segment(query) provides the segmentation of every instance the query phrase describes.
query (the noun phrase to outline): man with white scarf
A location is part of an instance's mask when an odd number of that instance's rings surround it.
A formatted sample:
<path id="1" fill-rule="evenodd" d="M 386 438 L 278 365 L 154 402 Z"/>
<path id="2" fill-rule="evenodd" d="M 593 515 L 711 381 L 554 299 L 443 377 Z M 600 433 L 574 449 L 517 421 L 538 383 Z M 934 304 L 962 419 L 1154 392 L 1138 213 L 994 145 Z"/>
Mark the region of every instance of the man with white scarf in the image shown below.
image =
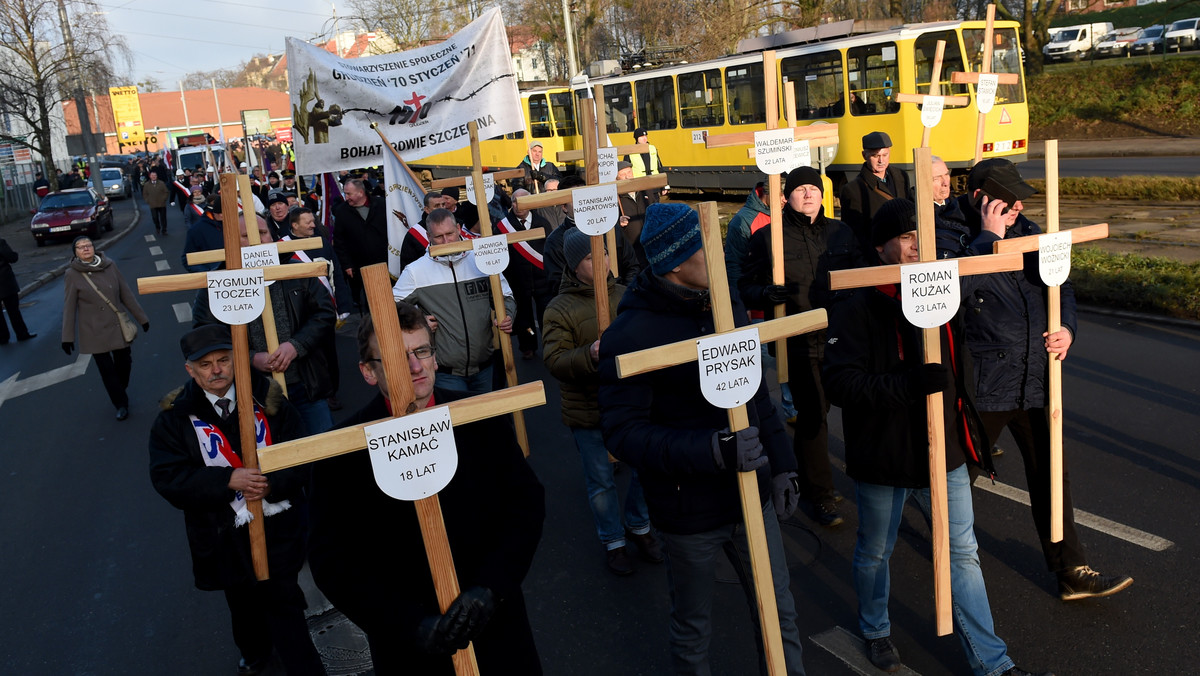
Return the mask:
<path id="1" fill-rule="evenodd" d="M 174 506 L 183 511 L 197 589 L 224 592 L 231 616 L 234 641 L 242 655 L 236 671 L 243 675 L 262 672 L 276 651 L 289 675 L 325 673 L 303 616 L 307 603 L 296 579 L 304 560 L 303 490 L 308 474 L 306 468 L 292 468 L 264 476 L 259 470 L 243 467 L 235 387 L 250 387 L 253 393 L 255 424 L 259 447 L 303 436 L 303 422 L 276 382 L 252 370 L 250 382 L 234 384 L 232 340 L 228 326 L 213 323 L 188 332 L 180 342 L 190 380 L 163 399 L 149 439 L 150 476 L 156 490 Z M 245 501 L 263 500 L 270 578 L 257 582 L 251 559 L 247 524 L 252 518 Z"/>

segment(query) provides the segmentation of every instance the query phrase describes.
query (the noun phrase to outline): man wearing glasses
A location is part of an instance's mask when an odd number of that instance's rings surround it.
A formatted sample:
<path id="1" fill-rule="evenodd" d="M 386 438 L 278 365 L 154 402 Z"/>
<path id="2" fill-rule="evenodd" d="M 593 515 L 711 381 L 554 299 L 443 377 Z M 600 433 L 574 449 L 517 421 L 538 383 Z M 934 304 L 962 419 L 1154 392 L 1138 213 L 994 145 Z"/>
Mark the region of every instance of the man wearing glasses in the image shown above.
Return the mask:
<path id="1" fill-rule="evenodd" d="M 310 507 L 311 527 L 309 561 L 315 582 L 328 599 L 367 634 L 376 674 L 454 674 L 450 655 L 473 642 L 481 673 L 542 674 L 521 588 L 540 540 L 545 513 L 544 490 L 523 457 L 507 416 L 454 427 L 459 466 L 451 482 L 438 494 L 462 592 L 444 614 L 439 609 L 413 503 L 392 499 L 376 486 L 368 453 L 348 453 L 314 465 Z M 433 345 L 433 335 L 421 310 L 403 301 L 397 307 L 417 409 L 423 409 L 467 396 L 437 387 L 439 350 Z M 358 332 L 359 368 L 366 384 L 380 388 L 373 400 L 341 426 L 357 425 L 393 415 L 372 317 L 365 315 Z"/>

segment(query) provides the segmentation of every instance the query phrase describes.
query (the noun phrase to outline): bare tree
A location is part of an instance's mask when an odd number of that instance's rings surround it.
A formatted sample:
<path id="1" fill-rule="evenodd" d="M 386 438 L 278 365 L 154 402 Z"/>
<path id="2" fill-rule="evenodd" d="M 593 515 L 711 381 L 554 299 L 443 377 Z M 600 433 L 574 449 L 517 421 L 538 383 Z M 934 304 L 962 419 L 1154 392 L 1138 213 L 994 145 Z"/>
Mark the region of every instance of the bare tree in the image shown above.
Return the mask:
<path id="1" fill-rule="evenodd" d="M 146 79 L 138 82 L 136 84 L 140 92 L 149 93 L 157 92 L 162 90 L 162 84 L 158 79 L 152 76 L 147 76 Z"/>
<path id="2" fill-rule="evenodd" d="M 1031 75 L 1040 74 L 1044 69 L 1044 63 L 1042 49 L 1049 39 L 1048 28 L 1060 9 L 1060 2 L 1040 2 L 1036 3 L 1031 0 L 1007 0 L 1007 2 L 997 2 L 997 18 L 1010 19 L 1020 21 L 1022 34 L 1021 41 L 1025 51 L 1027 73 Z"/>
<path id="3" fill-rule="evenodd" d="M 443 19 L 449 10 L 440 9 L 420 0 L 347 0 L 347 4 L 351 11 L 350 21 L 366 30 L 385 33 L 396 42 L 398 50 L 405 50 L 420 46 L 425 41 L 446 35 L 447 25 Z"/>
<path id="4" fill-rule="evenodd" d="M 0 112 L 19 122 L 25 133 L 16 133 L 0 130 L 0 141 L 27 146 L 43 157 L 45 176 L 55 182 L 52 122 L 52 112 L 74 90 L 76 71 L 68 56 L 55 0 L 2 0 L 0 4 Z M 123 73 L 131 69 L 132 59 L 123 37 L 110 33 L 99 4 L 88 0 L 72 0 L 65 3 L 69 9 L 74 50 L 80 67 L 78 74 L 82 88 L 99 94 L 117 82 L 117 66 L 123 66 Z"/>

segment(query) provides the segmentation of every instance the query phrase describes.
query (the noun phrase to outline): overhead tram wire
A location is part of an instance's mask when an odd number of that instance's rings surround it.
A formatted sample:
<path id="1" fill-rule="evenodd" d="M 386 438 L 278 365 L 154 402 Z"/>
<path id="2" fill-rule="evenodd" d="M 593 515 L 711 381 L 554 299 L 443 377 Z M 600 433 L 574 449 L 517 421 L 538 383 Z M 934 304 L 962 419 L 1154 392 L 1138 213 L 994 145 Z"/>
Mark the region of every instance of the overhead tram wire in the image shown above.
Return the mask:
<path id="1" fill-rule="evenodd" d="M 242 43 L 241 44 L 215 41 L 191 38 L 180 37 L 158 33 L 154 34 L 142 33 L 125 30 L 121 30 L 123 34 L 183 41 L 234 47 L 245 48 L 258 48 L 253 45 Z M 269 53 L 277 53 L 283 49 L 274 50 L 262 45 L 261 49 L 265 50 Z"/>

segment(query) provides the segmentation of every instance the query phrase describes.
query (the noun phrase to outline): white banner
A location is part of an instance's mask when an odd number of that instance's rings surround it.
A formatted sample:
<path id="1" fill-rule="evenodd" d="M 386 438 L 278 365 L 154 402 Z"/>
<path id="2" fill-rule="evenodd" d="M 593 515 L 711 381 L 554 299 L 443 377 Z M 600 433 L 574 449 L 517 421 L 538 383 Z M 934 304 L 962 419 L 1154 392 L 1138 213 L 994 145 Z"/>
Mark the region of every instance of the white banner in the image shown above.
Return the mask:
<path id="1" fill-rule="evenodd" d="M 415 501 L 436 494 L 448 484 L 456 472 L 458 457 L 448 407 L 441 406 L 364 427 L 373 471 L 377 484 L 384 493 L 399 500 Z"/>
<path id="2" fill-rule="evenodd" d="M 410 228 L 415 228 L 418 240 L 427 245 L 427 238 L 419 222 L 424 212 L 424 189 L 390 151 L 385 150 L 383 155 L 384 179 L 386 190 L 388 245 L 388 272 L 394 277 L 398 277 L 401 271 L 400 251 L 405 236 Z"/>
<path id="3" fill-rule="evenodd" d="M 301 174 L 347 170 L 378 164 L 388 153 L 370 123 L 376 123 L 407 162 L 469 145 L 467 122 L 477 120 L 482 140 L 524 129 L 524 120 L 500 8 L 492 8 L 442 43 L 403 52 L 347 60 L 298 39 L 287 38 L 286 49 L 291 95 L 296 171 Z"/>
<path id="4" fill-rule="evenodd" d="M 488 275 L 500 274 L 507 268 L 509 261 L 509 247 L 506 235 L 501 234 L 493 236 L 471 239 L 474 255 L 474 261 L 479 270 Z"/>
<path id="5" fill-rule="evenodd" d="M 758 328 L 750 328 L 696 340 L 702 393 L 708 402 L 720 408 L 730 409 L 746 404 L 756 393 L 761 382 L 761 355 Z"/>
<path id="6" fill-rule="evenodd" d="M 1048 286 L 1061 286 L 1068 278 L 1071 266 L 1072 238 L 1070 230 L 1039 235 L 1039 269 L 1042 282 Z"/>
<path id="7" fill-rule="evenodd" d="M 251 322 L 260 316 L 265 308 L 265 286 L 262 268 L 247 270 L 216 270 L 208 272 L 206 276 L 209 307 L 214 317 L 223 323 L 231 325 L 243 325 Z"/>
<path id="8" fill-rule="evenodd" d="M 901 265 L 901 293 L 902 311 L 909 322 L 921 328 L 936 328 L 948 322 L 957 312 L 960 302 L 960 289 L 957 259 Z"/>

